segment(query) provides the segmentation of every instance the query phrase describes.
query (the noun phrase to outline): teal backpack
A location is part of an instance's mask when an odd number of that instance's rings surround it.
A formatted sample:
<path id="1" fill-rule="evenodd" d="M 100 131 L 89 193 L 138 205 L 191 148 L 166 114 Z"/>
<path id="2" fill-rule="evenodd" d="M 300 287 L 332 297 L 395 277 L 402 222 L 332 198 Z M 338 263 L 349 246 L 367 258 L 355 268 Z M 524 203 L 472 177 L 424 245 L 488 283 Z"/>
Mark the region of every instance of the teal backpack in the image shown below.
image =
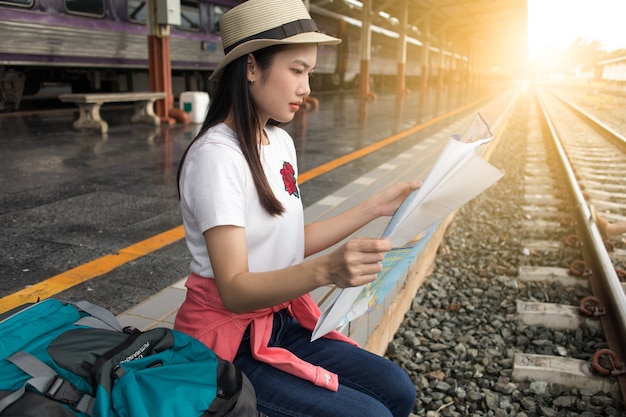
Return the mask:
<path id="1" fill-rule="evenodd" d="M 52 298 L 16 309 L 0 316 L 0 416 L 25 417 L 159 417 L 258 417 L 264 415 L 256 410 L 255 392 L 246 376 L 231 362 L 223 360 L 201 342 L 183 333 L 167 328 L 156 328 L 142 332 L 133 328 L 123 328 L 111 312 L 88 302 L 66 303 Z"/>

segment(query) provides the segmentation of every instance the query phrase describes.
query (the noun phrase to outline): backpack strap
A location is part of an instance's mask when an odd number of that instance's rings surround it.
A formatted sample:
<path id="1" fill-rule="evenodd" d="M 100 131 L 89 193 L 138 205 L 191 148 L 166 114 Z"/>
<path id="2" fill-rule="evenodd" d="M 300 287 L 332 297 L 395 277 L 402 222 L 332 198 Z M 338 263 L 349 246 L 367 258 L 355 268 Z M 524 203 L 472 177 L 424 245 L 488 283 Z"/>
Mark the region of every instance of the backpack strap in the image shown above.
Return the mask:
<path id="1" fill-rule="evenodd" d="M 130 346 L 141 336 L 142 332 L 136 329 L 126 328 L 130 333 L 128 337 L 123 341 L 98 357 L 94 364 L 89 367 L 90 378 L 93 391 L 95 393 L 98 385 L 98 373 L 105 363 L 118 354 L 122 352 Z"/>
<path id="2" fill-rule="evenodd" d="M 19 351 L 6 359 L 12 363 L 32 377 L 26 381 L 21 388 L 1 400 L 0 401 L 0 412 L 20 398 L 26 391 L 26 386 L 29 385 L 45 396 L 59 402 L 67 404 L 76 410 L 91 416 L 93 412 L 95 398 L 85 393 L 81 394 L 75 386 L 65 379 L 60 376 L 50 367 L 34 356 L 24 351 Z"/>
<path id="3" fill-rule="evenodd" d="M 240 369 L 235 366 L 230 362 L 218 358 L 217 381 L 217 389 L 216 396 L 209 408 L 201 417 L 223 417 L 228 415 L 235 407 L 240 398 L 243 387 L 243 375 Z M 253 400 L 256 402 L 256 395 Z"/>
<path id="4" fill-rule="evenodd" d="M 89 314 L 89 315 L 81 318 L 74 323 L 76 324 L 96 328 L 110 330 L 122 331 L 123 329 L 116 317 L 109 310 L 84 300 L 73 303 L 72 304 L 81 310 Z"/>

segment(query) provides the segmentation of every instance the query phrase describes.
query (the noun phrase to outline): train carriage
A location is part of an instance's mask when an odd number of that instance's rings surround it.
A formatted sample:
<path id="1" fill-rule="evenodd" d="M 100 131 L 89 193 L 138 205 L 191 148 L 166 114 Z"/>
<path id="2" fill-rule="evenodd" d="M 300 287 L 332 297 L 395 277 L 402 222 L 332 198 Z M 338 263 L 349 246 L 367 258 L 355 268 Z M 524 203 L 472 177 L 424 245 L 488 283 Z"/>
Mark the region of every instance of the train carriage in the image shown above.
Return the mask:
<path id="1" fill-rule="evenodd" d="M 0 0 L 0 110 L 17 110 L 22 101 L 58 97 L 59 93 L 144 91 L 149 89 L 148 67 L 147 14 L 148 0 Z M 170 46 L 173 94 L 177 98 L 181 92 L 190 90 L 208 91 L 208 77 L 223 55 L 218 24 L 220 15 L 241 1 L 227 0 L 181 0 L 181 23 L 170 27 Z M 353 88 L 357 85 L 360 68 L 360 22 L 311 5 L 311 13 L 321 31 L 343 39 L 339 46 L 320 46 L 316 71 L 312 81 L 313 90 Z M 390 85 L 397 71 L 397 34 L 373 26 L 371 80 L 374 85 Z M 421 44 L 416 39 L 409 39 L 407 77 L 419 77 L 421 66 L 419 62 Z"/>
<path id="2" fill-rule="evenodd" d="M 3 92 L 0 107 L 19 106 L 20 97 L 46 97 L 47 93 L 56 94 L 64 88 L 73 92 L 96 91 L 128 91 L 148 89 L 148 52 L 146 18 L 146 1 L 140 0 L 1 0 L 0 5 L 0 77 Z M 205 89 L 204 81 L 223 55 L 216 24 L 221 14 L 238 2 L 198 1 L 182 0 L 181 5 L 181 25 L 171 27 L 170 44 L 174 88 L 179 89 Z"/>

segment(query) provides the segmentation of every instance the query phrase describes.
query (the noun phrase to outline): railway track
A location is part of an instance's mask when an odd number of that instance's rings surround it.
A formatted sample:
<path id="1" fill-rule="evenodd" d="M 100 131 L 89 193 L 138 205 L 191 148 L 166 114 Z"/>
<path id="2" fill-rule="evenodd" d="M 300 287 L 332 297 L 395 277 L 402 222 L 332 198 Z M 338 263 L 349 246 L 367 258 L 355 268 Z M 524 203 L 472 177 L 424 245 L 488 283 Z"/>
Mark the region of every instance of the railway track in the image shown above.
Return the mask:
<path id="1" fill-rule="evenodd" d="M 619 184 L 624 179 L 624 150 L 607 139 L 607 132 L 587 118 L 581 118 L 566 102 L 547 92 L 538 89 L 536 99 L 528 92 L 519 101 L 492 161 L 507 173 L 503 181 L 460 210 L 447 232 L 432 273 L 417 294 L 412 306 L 388 351 L 388 356 L 403 365 L 416 381 L 418 392 L 415 414 L 431 416 L 535 415 L 556 416 L 625 416 L 623 364 L 624 318 L 624 295 L 616 270 L 620 266 L 623 242 L 605 243 L 591 215 L 589 204 L 595 205 L 600 213 L 619 212 L 619 207 L 607 184 Z"/>
<path id="2" fill-rule="evenodd" d="M 595 221 L 590 204 L 600 209 L 623 210 L 626 206 L 619 203 L 619 189 L 623 187 L 626 170 L 626 141 L 604 123 L 585 112 L 581 108 L 559 96 L 540 91 L 538 95 L 540 108 L 546 128 L 546 134 L 554 145 L 567 185 L 573 220 L 577 233 L 566 237 L 565 244 L 580 248 L 581 259 L 573 261 L 569 273 L 585 278 L 590 288 L 590 295 L 581 301 L 578 310 L 583 317 L 591 317 L 600 321 L 603 332 L 607 339 L 608 347 L 595 352 L 590 364 L 595 374 L 606 376 L 621 377 L 626 374 L 624 367 L 624 358 L 626 335 L 626 299 L 620 280 L 621 270 L 618 264 L 623 262 L 623 250 L 602 236 Z M 620 385 L 622 397 L 626 398 L 625 379 Z M 603 382 L 598 382 L 597 388 L 607 385 Z"/>

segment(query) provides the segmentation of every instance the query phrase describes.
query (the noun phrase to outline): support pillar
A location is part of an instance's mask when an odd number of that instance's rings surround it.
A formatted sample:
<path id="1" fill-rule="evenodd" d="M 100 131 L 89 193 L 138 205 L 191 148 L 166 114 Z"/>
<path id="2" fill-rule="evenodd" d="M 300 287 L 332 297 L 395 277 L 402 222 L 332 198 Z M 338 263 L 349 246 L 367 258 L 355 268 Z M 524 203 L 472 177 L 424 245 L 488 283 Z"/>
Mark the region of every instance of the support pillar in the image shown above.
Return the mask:
<path id="1" fill-rule="evenodd" d="M 429 52 L 430 46 L 430 16 L 426 16 L 426 28 L 425 39 L 423 43 L 422 57 L 421 80 L 421 84 L 420 89 L 422 94 L 427 93 L 428 89 L 430 65 L 430 56 Z"/>
<path id="2" fill-rule="evenodd" d="M 361 31 L 361 61 L 359 83 L 359 94 L 361 98 L 368 99 L 374 98 L 375 96 L 370 90 L 370 85 L 369 81 L 370 75 L 369 71 L 371 58 L 371 4 L 372 0 L 364 0 L 362 12 L 363 14 L 363 23 Z"/>
<path id="3" fill-rule="evenodd" d="M 407 37 L 408 15 L 408 0 L 403 0 L 402 9 L 399 26 L 400 28 L 399 47 L 399 51 L 396 80 L 396 89 L 397 95 L 402 96 L 408 93 L 406 86 L 406 72 L 407 50 Z"/>
<path id="4" fill-rule="evenodd" d="M 164 92 L 166 96 L 163 100 L 156 101 L 154 107 L 155 113 L 160 119 L 162 123 L 170 124 L 174 124 L 174 119 L 169 116 L 170 111 L 173 107 L 174 100 L 172 91 L 171 72 L 170 41 L 169 43 L 170 28 L 169 24 L 160 24 L 158 21 L 157 4 L 157 0 L 148 0 L 147 7 L 148 51 L 148 70 L 150 90 L 153 92 Z"/>
<path id="5" fill-rule="evenodd" d="M 440 43 L 439 69 L 438 76 L 438 88 L 440 91 L 443 89 L 445 82 L 445 48 L 446 46 L 445 33 L 441 34 L 442 39 Z"/>
<path id="6" fill-rule="evenodd" d="M 173 124 L 175 120 L 169 117 L 169 109 L 173 108 L 174 100 L 172 91 L 171 76 L 171 67 L 169 51 L 169 37 L 160 37 L 153 35 L 148 35 L 149 64 L 149 70 L 150 90 L 154 92 L 166 92 L 166 97 L 162 100 L 158 100 L 155 104 L 155 114 L 160 117 L 162 123 Z"/>

